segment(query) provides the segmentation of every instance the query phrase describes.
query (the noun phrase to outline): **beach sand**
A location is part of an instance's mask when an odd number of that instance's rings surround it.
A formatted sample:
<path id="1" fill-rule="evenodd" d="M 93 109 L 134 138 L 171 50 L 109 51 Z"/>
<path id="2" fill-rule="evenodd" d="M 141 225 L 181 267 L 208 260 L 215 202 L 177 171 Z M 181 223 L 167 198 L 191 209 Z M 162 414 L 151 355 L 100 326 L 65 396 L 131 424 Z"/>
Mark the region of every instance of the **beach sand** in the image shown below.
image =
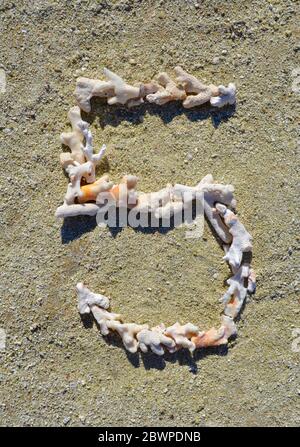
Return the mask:
<path id="1" fill-rule="evenodd" d="M 6 332 L 6 349 L 0 350 L 0 425 L 43 426 L 67 425 L 102 426 L 291 426 L 300 424 L 299 383 L 300 336 L 299 278 L 299 129 L 299 3 L 291 1 L 159 1 L 4 1 L 0 3 L 1 25 L 0 65 L 6 74 L 6 93 L 0 93 L 1 213 L 1 273 L 0 328 Z M 177 64 L 204 81 L 218 84 L 237 83 L 237 105 L 219 110 L 205 106 L 186 111 L 178 102 L 162 106 L 145 105 L 129 110 L 93 99 L 92 113 L 82 116 L 90 122 L 96 149 L 106 142 L 107 152 L 96 173 L 108 172 L 116 183 L 126 172 L 139 176 L 139 189 L 146 191 L 158 190 L 170 182 L 193 185 L 210 172 L 219 183 L 234 184 L 239 216 L 254 239 L 253 266 L 257 273 L 257 293 L 249 298 L 238 323 L 238 338 L 230 342 L 229 347 L 196 352 L 194 358 L 184 351 L 161 358 L 151 354 L 128 355 L 114 336 L 104 340 L 95 325 L 84 325 L 77 311 L 76 282 L 83 281 L 93 290 L 110 296 L 113 310 L 122 313 L 127 321 L 153 324 L 191 321 L 202 329 L 219 324 L 222 307 L 218 300 L 225 291 L 224 282 L 230 274 L 219 245 L 206 224 L 202 239 L 186 240 L 184 227 L 167 231 L 140 231 L 129 228 L 118 231 L 98 228 L 94 218 L 76 218 L 63 222 L 54 218 L 55 209 L 63 202 L 67 182 L 59 163 L 60 133 L 69 129 L 67 112 L 75 102 L 73 93 L 77 76 L 101 78 L 104 65 L 131 82 L 151 80 L 162 69 L 171 74 Z"/>

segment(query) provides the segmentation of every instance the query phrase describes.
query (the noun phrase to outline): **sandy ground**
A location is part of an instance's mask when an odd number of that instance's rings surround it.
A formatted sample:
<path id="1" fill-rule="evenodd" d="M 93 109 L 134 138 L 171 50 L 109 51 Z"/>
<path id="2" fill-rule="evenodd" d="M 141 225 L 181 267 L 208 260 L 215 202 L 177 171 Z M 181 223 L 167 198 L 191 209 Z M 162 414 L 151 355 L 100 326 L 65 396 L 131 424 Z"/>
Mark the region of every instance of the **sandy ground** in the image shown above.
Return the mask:
<path id="1" fill-rule="evenodd" d="M 7 92 L 0 95 L 1 195 L 1 273 L 0 328 L 7 332 L 6 349 L 0 351 L 0 425 L 171 426 L 253 426 L 262 425 L 291 426 L 300 424 L 299 344 L 295 332 L 300 326 L 299 289 L 299 215 L 297 110 L 300 94 L 293 86 L 293 70 L 299 68 L 299 9 L 296 1 L 165 1 L 1 1 L 0 6 L 0 63 L 7 76 Z M 240 216 L 254 238 L 253 264 L 258 274 L 257 294 L 250 298 L 238 324 L 239 336 L 225 349 L 198 352 L 193 359 L 185 352 L 159 358 L 153 355 L 128 355 L 113 338 L 104 341 L 94 325 L 84 326 L 77 311 L 74 286 L 80 280 L 111 297 L 113 309 L 138 322 L 193 322 L 203 328 L 218 323 L 222 306 L 218 302 L 230 270 L 222 260 L 222 251 L 206 226 L 203 239 L 191 242 L 185 239 L 183 228 L 166 232 L 136 231 L 130 228 L 117 232 L 97 228 L 93 218 L 81 218 L 63 223 L 54 218 L 55 208 L 62 203 L 67 183 L 59 164 L 60 133 L 68 128 L 67 111 L 74 103 L 73 92 L 77 76 L 101 77 L 102 66 L 110 67 L 130 81 L 149 79 L 162 69 L 171 72 L 177 63 L 203 80 L 219 83 L 235 82 L 239 90 L 237 108 L 228 107 L 220 111 L 205 106 L 188 112 L 175 103 L 161 107 L 145 106 L 129 111 L 94 101 L 92 113 L 86 117 L 92 126 L 96 147 L 105 142 L 108 147 L 107 156 L 97 172 L 108 172 L 115 181 L 126 173 L 137 174 L 143 191 L 157 190 L 172 181 L 193 185 L 209 172 L 220 182 L 234 183 Z"/>

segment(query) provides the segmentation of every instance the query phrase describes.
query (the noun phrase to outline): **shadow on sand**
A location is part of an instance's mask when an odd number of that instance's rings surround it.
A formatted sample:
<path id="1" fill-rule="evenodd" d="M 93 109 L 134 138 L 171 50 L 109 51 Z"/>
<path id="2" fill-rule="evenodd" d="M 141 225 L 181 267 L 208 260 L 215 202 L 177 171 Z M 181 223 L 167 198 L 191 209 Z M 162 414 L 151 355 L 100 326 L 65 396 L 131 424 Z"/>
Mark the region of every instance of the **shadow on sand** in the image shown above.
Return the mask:
<path id="1" fill-rule="evenodd" d="M 108 125 L 115 127 L 119 126 L 123 122 L 128 122 L 135 125 L 141 124 L 147 114 L 151 116 L 158 116 L 165 125 L 169 124 L 175 118 L 184 114 L 188 120 L 192 122 L 196 122 L 210 119 L 214 127 L 218 128 L 221 123 L 229 120 L 236 113 L 236 105 L 229 105 L 219 109 L 210 105 L 209 103 L 203 104 L 202 106 L 191 109 L 185 109 L 179 101 L 171 102 L 161 106 L 144 102 L 139 106 L 129 109 L 124 106 L 109 106 L 100 98 L 93 98 L 91 102 L 92 110 L 89 114 L 82 112 L 82 118 L 88 122 L 91 123 L 97 120 L 100 127 L 103 128 Z"/>

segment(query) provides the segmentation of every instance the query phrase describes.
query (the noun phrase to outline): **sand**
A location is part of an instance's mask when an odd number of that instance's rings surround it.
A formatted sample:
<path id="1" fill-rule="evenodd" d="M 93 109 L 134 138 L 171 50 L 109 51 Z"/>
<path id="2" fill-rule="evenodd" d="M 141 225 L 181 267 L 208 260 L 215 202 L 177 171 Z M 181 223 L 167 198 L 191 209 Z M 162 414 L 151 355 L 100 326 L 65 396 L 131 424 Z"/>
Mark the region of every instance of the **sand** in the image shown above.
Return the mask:
<path id="1" fill-rule="evenodd" d="M 167 1 L 4 1 L 0 3 L 1 25 L 0 67 L 6 72 L 6 93 L 1 93 L 0 135 L 1 167 L 1 273 L 0 328 L 6 331 L 6 349 L 0 350 L 0 425 L 27 426 L 83 425 L 88 426 L 259 426 L 291 426 L 300 424 L 299 399 L 300 321 L 299 294 L 299 148 L 297 116 L 300 94 L 295 73 L 299 66 L 299 5 L 290 1 Z M 204 328 L 218 324 L 222 305 L 218 302 L 230 271 L 222 259 L 222 251 L 206 225 L 202 239 L 188 241 L 183 228 L 166 231 L 136 231 L 131 228 L 116 231 L 98 228 L 93 218 L 76 218 L 63 223 L 54 217 L 55 210 L 62 202 L 68 182 L 59 165 L 60 133 L 68 129 L 67 111 L 74 103 L 73 92 L 77 76 L 100 77 L 104 65 L 130 80 L 149 80 L 160 70 L 170 71 L 178 64 L 205 81 L 219 83 L 235 82 L 238 89 L 238 106 L 215 110 L 205 106 L 186 111 L 177 103 L 160 107 L 146 105 L 129 111 L 124 108 L 106 106 L 99 100 L 93 101 L 92 113 L 83 117 L 91 123 L 96 148 L 105 142 L 108 146 L 107 155 L 96 173 L 108 172 L 115 181 L 128 172 L 139 176 L 140 190 L 156 190 L 173 181 L 193 185 L 209 172 L 220 182 L 234 184 L 240 217 L 254 238 L 253 264 L 258 276 L 257 293 L 249 299 L 238 323 L 239 336 L 225 348 L 197 352 L 194 358 L 184 351 L 161 358 L 151 354 L 127 355 L 114 336 L 104 341 L 94 324 L 83 324 L 77 311 L 74 286 L 82 279 L 94 290 L 110 295 L 114 310 L 139 323 L 190 321 Z"/>

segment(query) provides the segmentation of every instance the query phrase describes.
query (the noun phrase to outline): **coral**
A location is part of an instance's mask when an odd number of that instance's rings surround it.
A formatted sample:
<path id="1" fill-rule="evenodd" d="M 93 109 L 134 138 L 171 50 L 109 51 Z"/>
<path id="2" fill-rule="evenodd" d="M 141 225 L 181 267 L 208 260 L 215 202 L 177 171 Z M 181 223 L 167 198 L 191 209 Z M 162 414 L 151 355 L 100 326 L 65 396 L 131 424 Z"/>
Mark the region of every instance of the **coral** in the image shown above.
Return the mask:
<path id="1" fill-rule="evenodd" d="M 229 83 L 228 87 L 224 87 L 223 85 L 218 85 L 219 95 L 217 96 L 212 96 L 210 99 L 210 104 L 214 106 L 220 108 L 228 104 L 233 105 L 236 101 L 236 87 L 234 83 Z"/>
<path id="2" fill-rule="evenodd" d="M 177 322 L 171 326 L 166 328 L 164 323 L 150 329 L 148 325 L 141 325 L 133 323 L 122 323 L 122 317 L 118 314 L 112 313 L 102 308 L 108 307 L 109 303 L 107 298 L 93 293 L 81 283 L 76 286 L 79 299 L 79 310 L 81 314 L 91 312 L 98 323 L 100 327 L 100 331 L 102 335 L 108 335 L 110 330 L 116 331 L 121 337 L 125 348 L 132 353 L 137 352 L 138 348 L 145 353 L 150 349 L 154 353 L 158 355 L 163 355 L 165 350 L 173 353 L 179 349 L 185 348 L 192 352 L 197 348 L 213 347 L 227 344 L 229 338 L 236 335 L 237 329 L 233 319 L 238 315 L 247 293 L 247 289 L 244 285 L 244 280 L 249 277 L 250 273 L 249 264 L 244 264 L 233 277 L 228 280 L 229 288 L 222 298 L 222 300 L 225 305 L 225 311 L 221 318 L 221 326 L 217 329 L 213 327 L 209 330 L 200 332 L 197 326 L 190 323 L 183 325 Z M 230 298 L 233 294 L 233 300 Z"/>
<path id="3" fill-rule="evenodd" d="M 130 208 L 134 207 L 137 203 L 137 195 L 135 189 L 138 179 L 135 175 L 125 175 L 121 180 L 119 184 L 113 186 L 110 191 L 115 201 L 118 206 L 126 206 Z"/>
<path id="4" fill-rule="evenodd" d="M 248 252 L 252 250 L 252 237 L 246 230 L 243 224 L 239 220 L 237 216 L 229 209 L 223 204 L 217 203 L 215 206 L 217 212 L 222 216 L 223 220 L 229 231 L 232 236 L 232 242 L 229 249 L 223 259 L 229 262 L 230 265 L 235 269 L 239 268 L 241 264 L 242 258 L 244 252 Z"/>
<path id="5" fill-rule="evenodd" d="M 112 330 L 118 332 L 118 333 L 122 339 L 124 346 L 128 351 L 132 353 L 136 353 L 138 348 L 138 342 L 135 336 L 140 332 L 149 328 L 148 325 L 140 325 L 133 323 L 128 323 L 124 324 L 118 321 L 108 320 L 107 323 L 107 327 Z"/>
<path id="6" fill-rule="evenodd" d="M 183 100 L 186 98 L 186 94 L 183 88 L 177 86 L 175 82 L 164 72 L 161 72 L 157 77 L 158 82 L 160 86 L 156 93 L 146 95 L 147 102 L 158 104 L 156 105 L 162 105 L 174 100 Z"/>
<path id="7" fill-rule="evenodd" d="M 138 200 L 136 208 L 137 212 L 146 213 L 155 213 L 158 208 L 164 206 L 172 200 L 172 186 L 167 184 L 167 187 L 160 190 L 156 192 L 148 193 L 142 193 L 138 194 Z"/>
<path id="8" fill-rule="evenodd" d="M 227 344 L 228 340 L 225 334 L 225 328 L 221 326 L 219 329 L 212 328 L 205 332 L 201 332 L 198 336 L 192 337 L 192 343 L 194 344 L 195 348 L 203 348 L 217 346 Z"/>
<path id="9" fill-rule="evenodd" d="M 103 295 L 92 293 L 89 289 L 81 282 L 76 285 L 76 287 L 78 298 L 78 309 L 80 314 L 90 313 L 91 306 L 95 305 L 99 306 L 104 309 L 109 308 L 109 299 Z"/>
<path id="10" fill-rule="evenodd" d="M 245 285 L 246 280 L 249 276 L 250 272 L 249 266 L 246 264 L 241 266 L 238 270 L 232 277 L 227 280 L 229 287 L 225 294 L 224 294 L 220 300 L 225 306 L 224 314 L 233 318 L 235 318 L 239 313 L 241 309 L 247 294 L 247 288 Z"/>
<path id="11" fill-rule="evenodd" d="M 221 326 L 200 332 L 197 326 L 190 323 L 182 325 L 178 322 L 167 328 L 162 323 L 150 329 L 148 324 L 124 323 L 120 314 L 109 312 L 109 299 L 103 295 L 93 293 L 82 283 L 77 283 L 78 309 L 81 314 L 92 314 L 99 326 L 101 334 L 105 336 L 111 331 L 118 332 L 126 349 L 133 354 L 139 349 L 146 354 L 149 350 L 158 355 L 163 355 L 166 350 L 172 353 L 182 348 L 188 349 L 191 353 L 197 348 L 224 345 L 228 343 L 228 339 L 238 333 L 234 320 L 238 315 L 248 293 L 254 293 L 256 286 L 256 274 L 248 263 L 243 262 L 243 253 L 252 251 L 252 238 L 234 212 L 236 205 L 233 186 L 215 183 L 212 175 L 206 175 L 195 187 L 178 184 L 169 184 L 159 191 L 147 193 L 136 192 L 138 177 L 126 174 L 117 185 L 111 182 L 107 174 L 95 180 L 95 168 L 105 153 L 106 148 L 104 144 L 96 155 L 93 151 L 93 139 L 88 123 L 82 120 L 79 107 L 72 107 L 68 115 L 73 131 L 61 134 L 61 141 L 71 149 L 70 153 L 61 154 L 61 163 L 70 177 L 64 204 L 56 210 L 56 217 L 65 217 L 79 215 L 98 215 L 99 210 L 106 211 L 106 202 L 110 207 L 109 193 L 115 206 L 133 208 L 136 213 L 151 213 L 158 219 L 169 218 L 176 213 L 182 213 L 187 204 L 195 200 L 203 200 L 204 213 L 209 223 L 221 240 L 225 251 L 224 259 L 229 263 L 233 276 L 227 280 L 228 288 L 220 300 L 225 306 L 221 319 Z M 150 102 L 161 105 L 174 100 L 181 100 L 186 109 L 208 102 L 217 107 L 235 103 L 236 87 L 231 82 L 227 87 L 210 84 L 206 85 L 180 67 L 175 67 L 176 83 L 164 72 L 157 76 L 158 84 L 154 81 L 147 84 L 139 83 L 132 85 L 127 84 L 120 76 L 105 68 L 103 72 L 109 81 L 102 81 L 85 78 L 78 78 L 75 93 L 79 106 L 86 111 L 90 111 L 91 107 L 90 101 L 93 96 L 105 97 L 109 105 L 120 104 L 132 107 L 143 103 L 145 98 Z"/>
<path id="12" fill-rule="evenodd" d="M 114 87 L 112 82 L 108 81 L 103 81 L 91 79 L 83 77 L 79 77 L 76 82 L 76 86 L 74 94 L 78 104 L 81 109 L 86 112 L 91 112 L 91 106 L 90 101 L 93 96 L 104 98 L 111 97 L 114 95 Z"/>
<path id="13" fill-rule="evenodd" d="M 248 284 L 247 291 L 252 294 L 255 293 L 256 287 L 256 273 L 253 268 L 250 268 L 249 273 L 248 280 Z"/>
<path id="14" fill-rule="evenodd" d="M 109 105 L 120 104 L 129 107 L 137 106 L 144 102 L 145 97 L 148 102 L 162 105 L 175 100 L 183 101 L 183 107 L 190 108 L 198 106 L 210 101 L 211 104 L 217 107 L 235 103 L 236 89 L 235 85 L 231 82 L 227 87 L 210 84 L 206 85 L 192 75 L 184 71 L 181 67 L 177 66 L 175 69 L 177 83 L 170 78 L 166 72 L 158 73 L 157 80 L 146 83 L 139 82 L 132 85 L 127 84 L 119 75 L 106 68 L 102 69 L 104 74 L 108 80 L 104 81 L 82 77 L 78 78 L 74 94 L 80 108 L 86 112 L 90 112 L 91 108 L 90 100 L 94 96 L 106 98 Z"/>
<path id="15" fill-rule="evenodd" d="M 222 315 L 221 320 L 221 327 L 218 329 L 212 328 L 205 332 L 201 332 L 198 336 L 192 338 L 192 342 L 195 344 L 196 348 L 200 348 L 218 346 L 227 344 L 230 337 L 236 335 L 237 331 L 236 326 L 232 318 L 226 315 Z"/>
<path id="16" fill-rule="evenodd" d="M 98 194 L 102 192 L 110 190 L 110 189 L 114 187 L 113 182 L 109 181 L 109 176 L 106 174 L 94 182 L 80 187 L 80 192 L 77 198 L 79 203 L 84 203 L 88 201 L 96 201 Z"/>
<path id="17" fill-rule="evenodd" d="M 106 98 L 109 105 L 118 104 L 126 105 L 130 107 L 136 106 L 144 102 L 144 97 L 157 91 L 159 87 L 156 83 L 152 82 L 148 83 L 139 83 L 133 86 L 128 84 L 119 76 L 106 68 L 102 70 L 104 74 L 108 79 L 108 81 L 103 81 L 85 78 L 84 77 L 78 78 L 74 94 L 80 108 L 86 112 L 91 112 L 91 106 L 90 101 L 93 96 L 96 96 Z"/>
<path id="18" fill-rule="evenodd" d="M 158 206 L 156 210 L 154 211 L 154 215 L 156 219 L 168 219 L 172 216 L 178 213 L 181 213 L 184 208 L 184 202 L 179 200 L 175 201 L 173 198 L 172 200 L 163 206 Z"/>
<path id="19" fill-rule="evenodd" d="M 222 315 L 221 320 L 222 327 L 224 327 L 225 331 L 224 335 L 226 336 L 227 340 L 231 337 L 236 335 L 237 333 L 237 328 L 232 317 L 226 315 Z"/>
<path id="20" fill-rule="evenodd" d="M 107 321 L 118 320 L 122 319 L 120 314 L 119 314 L 109 312 L 105 309 L 109 309 L 109 299 L 103 295 L 93 293 L 81 282 L 76 285 L 76 287 L 78 298 L 78 310 L 81 315 L 92 313 L 95 319 L 99 325 L 101 334 L 104 335 L 108 335 L 109 331 L 107 325 Z"/>
<path id="21" fill-rule="evenodd" d="M 87 183 L 93 183 L 96 181 L 95 174 L 95 169 L 101 158 L 103 157 L 106 150 L 106 146 L 104 145 L 101 147 L 98 154 L 93 154 L 92 137 L 91 131 L 88 128 L 87 123 L 80 123 L 79 127 L 81 130 L 86 141 L 86 143 L 83 149 L 84 154 L 87 160 L 85 163 L 81 164 L 74 162 L 74 165 L 67 165 L 66 172 L 68 173 L 70 180 L 65 198 L 65 203 L 70 204 L 74 203 L 75 199 L 80 197 L 81 193 L 81 182 L 83 177 Z"/>
<path id="22" fill-rule="evenodd" d="M 2 68 L 0 68 L 0 94 L 2 94 L 6 93 L 6 73 L 4 69 Z"/>
<path id="23" fill-rule="evenodd" d="M 187 348 L 192 353 L 195 349 L 195 345 L 193 341 L 191 341 L 191 337 L 196 337 L 199 333 L 198 327 L 190 323 L 184 325 L 180 325 L 177 321 L 175 324 L 165 329 L 164 334 L 169 337 L 170 337 L 175 341 L 177 349 L 181 348 Z"/>
<path id="24" fill-rule="evenodd" d="M 99 307 L 95 305 L 91 305 L 91 311 L 100 328 L 100 333 L 104 336 L 108 335 L 109 333 L 108 321 L 118 321 L 122 320 L 122 318 L 120 314 L 108 312 L 108 311 Z"/>
<path id="25" fill-rule="evenodd" d="M 137 339 L 139 343 L 139 347 L 143 353 L 148 352 L 149 347 L 153 353 L 159 355 L 164 355 L 164 347 L 171 351 L 175 348 L 176 345 L 174 340 L 168 336 L 164 335 L 165 327 L 162 323 L 161 325 L 155 327 L 151 329 L 145 329 L 137 333 Z"/>
<path id="26" fill-rule="evenodd" d="M 67 152 L 60 153 L 60 161 L 63 168 L 66 169 L 71 163 L 71 166 L 75 162 L 81 164 L 85 162 L 84 148 L 82 143 L 84 138 L 82 128 L 88 124 L 86 122 L 82 121 L 81 117 L 80 108 L 76 106 L 70 109 L 68 113 L 68 117 L 72 127 L 72 132 L 65 132 L 60 135 L 60 139 L 62 143 L 67 146 L 71 149 L 71 153 Z"/>
<path id="27" fill-rule="evenodd" d="M 132 86 L 128 84 L 119 76 L 106 68 L 104 68 L 103 71 L 104 75 L 108 78 L 110 82 L 113 86 L 114 92 L 113 96 L 109 97 L 107 101 L 109 105 L 118 104 L 125 104 L 128 100 L 136 99 L 140 97 L 140 86 Z"/>
<path id="28" fill-rule="evenodd" d="M 65 203 L 57 208 L 55 213 L 55 217 L 58 218 L 63 218 L 79 216 L 81 215 L 94 216 L 98 213 L 99 209 L 99 206 L 93 203 L 77 204 L 72 204 L 68 205 L 65 201 Z"/>
<path id="29" fill-rule="evenodd" d="M 122 178 L 119 184 L 115 184 L 109 180 L 109 176 L 106 174 L 101 177 L 95 182 L 80 186 L 81 178 L 83 175 L 86 164 L 67 169 L 70 171 L 70 175 L 75 172 L 76 177 L 73 179 L 73 183 L 68 184 L 67 192 L 65 196 L 65 200 L 63 205 L 57 208 L 55 215 L 58 218 L 72 217 L 78 215 L 88 215 L 92 216 L 97 214 L 100 208 L 108 197 L 107 195 L 103 196 L 103 201 L 101 201 L 101 193 L 110 193 L 112 198 L 115 202 L 116 206 L 127 206 L 128 208 L 136 206 L 137 200 L 137 196 L 134 188 L 138 180 L 136 176 L 127 175 Z M 97 203 L 84 203 L 89 201 L 93 201 Z M 73 202 L 76 198 L 78 204 Z"/>
<path id="30" fill-rule="evenodd" d="M 196 197 L 196 193 L 203 193 L 204 203 L 204 209 L 205 215 L 210 224 L 223 242 L 228 244 L 231 243 L 232 237 L 227 227 L 222 220 L 219 214 L 215 210 L 214 206 L 216 202 L 221 202 L 233 208 L 237 205 L 233 195 L 234 187 L 231 185 L 224 185 L 215 183 L 211 174 L 207 174 L 195 187 L 190 187 L 185 185 L 175 184 L 174 187 L 174 194 L 176 195 L 190 192 L 192 198 Z"/>
<path id="31" fill-rule="evenodd" d="M 219 96 L 219 91 L 218 87 L 212 84 L 208 85 L 203 84 L 200 80 L 184 71 L 180 66 L 175 67 L 176 79 L 178 83 L 182 85 L 186 93 L 195 93 L 195 95 L 189 95 L 184 99 L 183 103 L 183 107 L 187 108 L 191 108 L 196 106 L 201 105 L 209 101 L 214 96 Z"/>

